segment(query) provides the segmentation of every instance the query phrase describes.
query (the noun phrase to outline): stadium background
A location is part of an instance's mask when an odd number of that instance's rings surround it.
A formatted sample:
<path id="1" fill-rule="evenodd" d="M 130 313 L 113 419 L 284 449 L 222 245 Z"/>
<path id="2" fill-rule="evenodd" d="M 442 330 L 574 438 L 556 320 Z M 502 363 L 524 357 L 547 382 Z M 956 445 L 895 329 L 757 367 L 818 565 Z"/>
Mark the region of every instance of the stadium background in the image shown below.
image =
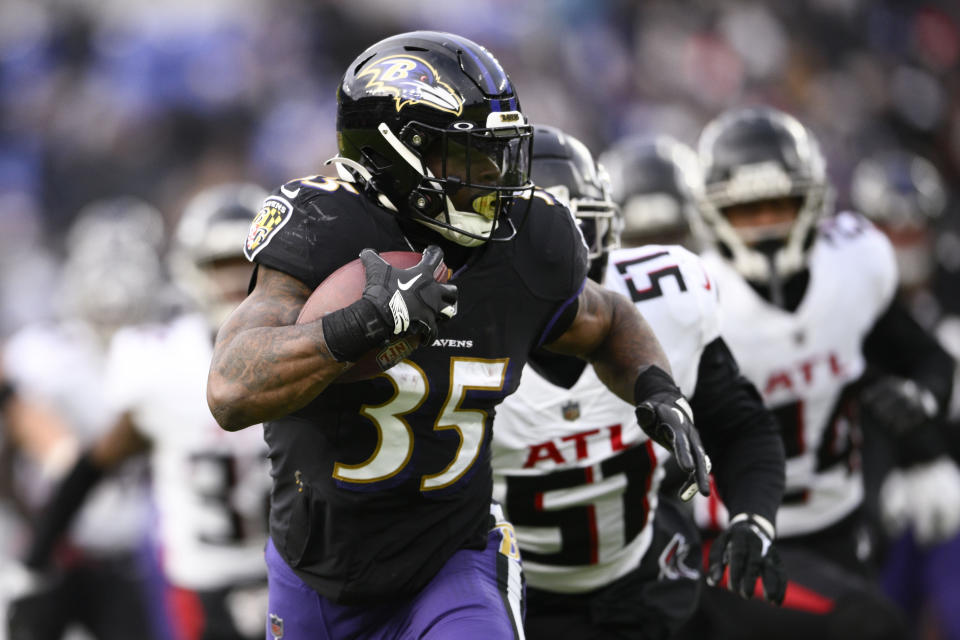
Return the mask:
<path id="1" fill-rule="evenodd" d="M 597 153 L 626 133 L 668 132 L 691 144 L 706 121 L 727 107 L 764 101 L 793 113 L 814 129 L 824 146 L 840 206 L 846 205 L 849 174 L 858 159 L 875 149 L 901 146 L 928 157 L 942 172 L 951 191 L 951 210 L 942 222 L 945 228 L 957 226 L 956 185 L 960 170 L 960 5 L 950 1 L 842 0 L 689 2 L 458 0 L 328 0 L 324 1 L 210 0 L 5 0 L 0 6 L 0 338 L 24 322 L 54 314 L 52 294 L 67 227 L 82 206 L 100 197 L 133 194 L 157 206 L 172 225 L 186 199 L 205 185 L 224 180 L 250 179 L 270 189 L 290 178 L 325 171 L 321 162 L 335 153 L 335 87 L 344 68 L 365 46 L 388 34 L 420 28 L 456 31 L 486 45 L 499 57 L 519 88 L 522 105 L 532 121 L 557 125 L 583 138 Z M 960 242 L 954 234 L 940 234 L 941 262 L 947 271 L 958 269 Z"/>

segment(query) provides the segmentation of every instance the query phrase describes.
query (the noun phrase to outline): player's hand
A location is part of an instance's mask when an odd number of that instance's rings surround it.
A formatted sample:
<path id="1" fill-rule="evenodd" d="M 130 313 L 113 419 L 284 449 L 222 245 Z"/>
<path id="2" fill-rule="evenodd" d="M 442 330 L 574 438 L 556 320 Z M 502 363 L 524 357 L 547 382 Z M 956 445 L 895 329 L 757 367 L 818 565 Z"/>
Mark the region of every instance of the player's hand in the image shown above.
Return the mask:
<path id="1" fill-rule="evenodd" d="M 936 416 L 938 411 L 938 403 L 932 393 L 912 380 L 895 376 L 885 376 L 863 391 L 861 398 L 864 408 L 873 422 L 891 434 L 898 436 L 907 433 Z"/>
<path id="2" fill-rule="evenodd" d="M 438 321 L 454 317 L 457 310 L 457 287 L 452 284 L 440 284 L 433 277 L 443 258 L 442 249 L 435 245 L 430 245 L 424 250 L 422 260 L 416 265 L 406 269 L 394 268 L 371 249 L 365 249 L 359 254 L 365 270 L 366 282 L 363 297 L 375 306 L 388 338 L 413 333 L 420 334 L 425 344 L 430 344 L 436 336 Z"/>
<path id="3" fill-rule="evenodd" d="M 953 538 L 960 530 L 960 470 L 950 458 L 944 457 L 932 461 L 889 472 L 881 488 L 880 499 L 881 512 L 885 526 L 891 534 L 898 534 L 908 527 L 912 527 L 915 538 L 921 545 L 935 544 Z"/>
<path id="4" fill-rule="evenodd" d="M 710 586 L 721 585 L 725 570 L 730 569 L 725 587 L 744 598 L 752 598 L 757 578 L 761 578 L 764 600 L 780 605 L 785 597 L 787 578 L 774 544 L 774 529 L 771 523 L 760 516 L 742 513 L 731 519 L 730 525 L 716 540 L 711 548 L 707 581 Z"/>
<path id="5" fill-rule="evenodd" d="M 688 501 L 699 491 L 704 496 L 709 496 L 709 474 L 711 467 L 710 461 L 702 446 L 699 435 L 692 421 L 692 410 L 684 397 L 678 393 L 664 391 L 652 395 L 636 407 L 636 414 L 639 425 L 650 438 L 672 452 L 681 471 L 688 473 L 688 479 L 681 489 L 680 494 L 681 500 Z"/>

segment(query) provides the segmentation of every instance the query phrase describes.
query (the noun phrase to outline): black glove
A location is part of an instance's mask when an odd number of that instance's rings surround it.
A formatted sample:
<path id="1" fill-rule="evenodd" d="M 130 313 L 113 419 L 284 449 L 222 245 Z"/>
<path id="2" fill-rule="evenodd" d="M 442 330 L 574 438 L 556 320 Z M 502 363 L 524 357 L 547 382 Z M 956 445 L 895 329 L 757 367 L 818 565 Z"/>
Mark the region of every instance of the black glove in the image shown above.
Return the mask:
<path id="1" fill-rule="evenodd" d="M 650 438 L 672 452 L 681 471 L 689 476 L 680 493 L 681 499 L 688 502 L 698 490 L 704 496 L 709 496 L 709 483 L 710 461 L 702 446 L 699 435 L 692 421 L 692 409 L 669 375 L 661 369 L 651 364 L 638 378 L 635 384 L 636 414 L 639 425 Z"/>
<path id="2" fill-rule="evenodd" d="M 861 397 L 864 409 L 875 424 L 894 436 L 899 436 L 917 428 L 937 415 L 939 407 L 936 399 L 932 393 L 912 380 L 895 376 L 885 376 L 864 390 Z"/>
<path id="3" fill-rule="evenodd" d="M 423 344 L 431 344 L 437 334 L 437 321 L 451 318 L 456 314 L 458 293 L 455 284 L 438 284 L 433 275 L 444 257 L 439 246 L 431 245 L 424 250 L 422 260 L 416 265 L 406 269 L 394 268 L 371 249 L 364 249 L 360 255 L 365 271 L 366 283 L 362 298 L 349 306 L 323 316 L 323 327 L 326 344 L 338 361 L 355 361 L 372 348 L 380 346 L 397 337 L 413 334 L 420 334 Z"/>
<path id="4" fill-rule="evenodd" d="M 742 513 L 731 519 L 729 527 L 715 540 L 710 552 L 707 583 L 712 586 L 720 585 L 726 568 L 730 569 L 726 588 L 746 599 L 752 598 L 757 578 L 761 578 L 764 598 L 771 603 L 781 604 L 785 596 L 787 580 L 785 572 L 776 549 L 773 545 L 774 529 L 771 523 L 760 516 Z"/>

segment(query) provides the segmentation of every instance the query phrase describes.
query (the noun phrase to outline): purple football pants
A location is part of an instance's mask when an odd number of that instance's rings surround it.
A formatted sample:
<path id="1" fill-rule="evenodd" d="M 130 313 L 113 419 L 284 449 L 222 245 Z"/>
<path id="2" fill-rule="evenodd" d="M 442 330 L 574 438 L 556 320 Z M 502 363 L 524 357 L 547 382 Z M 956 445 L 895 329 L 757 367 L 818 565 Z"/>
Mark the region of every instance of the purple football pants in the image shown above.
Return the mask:
<path id="1" fill-rule="evenodd" d="M 283 560 L 270 539 L 266 547 L 269 587 L 269 603 L 266 636 L 267 640 L 411 640 L 415 639 L 434 640 L 455 638 L 461 640 L 522 639 L 523 578 L 513 528 L 504 522 L 489 532 L 487 546 L 483 551 L 463 550 L 456 552 L 420 593 L 410 599 L 372 606 L 346 606 L 337 604 L 323 597 L 301 580 Z"/>
<path id="2" fill-rule="evenodd" d="M 960 640 L 960 566 L 960 534 L 946 541 L 926 547 L 919 546 L 909 531 L 892 543 L 887 555 L 883 576 L 883 586 L 888 595 L 905 609 L 909 616 L 917 616 L 924 607 L 929 607 L 940 635 L 945 640 Z"/>

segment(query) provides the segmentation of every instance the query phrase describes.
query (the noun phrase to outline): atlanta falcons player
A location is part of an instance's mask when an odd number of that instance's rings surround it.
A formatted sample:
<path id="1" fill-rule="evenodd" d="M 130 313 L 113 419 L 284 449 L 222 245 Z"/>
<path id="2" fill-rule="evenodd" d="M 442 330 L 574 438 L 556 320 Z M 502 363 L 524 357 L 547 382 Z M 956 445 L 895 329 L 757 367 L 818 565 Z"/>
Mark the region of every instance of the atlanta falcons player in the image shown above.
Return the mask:
<path id="1" fill-rule="evenodd" d="M 163 324 L 122 328 L 112 340 L 106 373 L 106 393 L 120 418 L 82 457 L 46 507 L 27 560 L 30 566 L 41 566 L 65 524 L 80 505 L 87 490 L 122 461 L 149 448 L 158 521 L 156 535 L 168 590 L 165 595 L 169 630 L 175 640 L 262 638 L 266 613 L 266 570 L 263 558 L 270 481 L 262 432 L 256 428 L 234 435 L 223 433 L 206 407 L 205 386 L 215 331 L 245 294 L 251 270 L 240 249 L 249 225 L 266 193 L 253 184 L 225 184 L 203 190 L 189 202 L 178 225 L 169 263 L 176 282 L 195 300 L 198 308 Z"/>
<path id="2" fill-rule="evenodd" d="M 2 366 L 6 390 L 1 404 L 3 427 L 14 449 L 11 494 L 19 500 L 30 523 L 77 458 L 80 449 L 88 447 L 110 429 L 114 416 L 104 389 L 108 340 L 122 323 L 142 321 L 158 312 L 162 291 L 160 245 L 163 235 L 162 213 L 146 203 L 133 197 L 113 197 L 91 202 L 78 212 L 66 235 L 66 254 L 56 298 L 60 307 L 57 321 L 29 323 L 11 336 L 4 349 Z M 92 492 L 66 534 L 41 583 L 12 557 L 0 569 L 0 615 L 12 638 L 57 638 L 81 628 L 99 640 L 150 637 L 146 573 L 137 552 L 148 525 L 146 468 L 142 461 L 130 461 Z M 26 534 L 16 541 L 15 555 L 20 559 L 29 541 Z"/>
<path id="3" fill-rule="evenodd" d="M 870 540 L 860 522 L 865 489 L 860 465 L 860 428 L 858 393 L 868 366 L 909 385 L 888 383 L 884 396 L 889 416 L 910 414 L 903 445 L 916 449 L 916 457 L 935 456 L 937 451 L 924 451 L 928 420 L 947 406 L 953 367 L 948 355 L 892 300 L 898 279 L 891 244 L 864 218 L 848 211 L 827 217 L 829 194 L 824 160 L 810 132 L 793 117 L 771 108 L 737 109 L 719 116 L 702 131 L 699 146 L 706 196 L 699 210 L 711 245 L 702 258 L 717 278 L 727 329 L 725 336 L 745 375 L 757 386 L 778 419 L 787 455 L 787 488 L 777 519 L 780 552 L 790 578 L 784 609 L 773 609 L 754 601 L 734 601 L 718 591 L 706 589 L 697 619 L 704 626 L 687 634 L 701 638 L 705 628 L 717 636 L 799 638 L 902 638 L 906 633 L 899 613 L 869 580 Z M 717 501 L 700 504 L 703 521 L 724 520 Z"/>
<path id="4" fill-rule="evenodd" d="M 691 519 L 681 510 L 674 490 L 658 493 L 669 453 L 644 435 L 630 406 L 605 389 L 592 368 L 575 359 L 537 352 L 525 370 L 518 391 L 498 409 L 494 432 L 495 494 L 515 526 L 528 583 L 527 633 L 530 638 L 636 637 L 665 639 L 692 612 L 698 593 L 698 539 Z M 662 342 L 677 382 L 688 397 L 706 448 L 714 462 L 719 489 L 738 514 L 717 547 L 713 570 L 719 575 L 729 565 L 732 589 L 749 596 L 759 575 L 767 599 L 776 602 L 783 598 L 784 578 L 772 543 L 774 515 L 783 491 L 783 451 L 771 415 L 765 410 L 755 389 L 741 376 L 720 335 L 716 288 L 696 256 L 681 247 L 653 245 L 615 251 L 621 223 L 617 206 L 610 200 L 602 171 L 582 142 L 552 127 L 538 126 L 534 130 L 533 179 L 568 204 L 581 226 L 591 257 L 590 277 L 633 300 Z"/>

